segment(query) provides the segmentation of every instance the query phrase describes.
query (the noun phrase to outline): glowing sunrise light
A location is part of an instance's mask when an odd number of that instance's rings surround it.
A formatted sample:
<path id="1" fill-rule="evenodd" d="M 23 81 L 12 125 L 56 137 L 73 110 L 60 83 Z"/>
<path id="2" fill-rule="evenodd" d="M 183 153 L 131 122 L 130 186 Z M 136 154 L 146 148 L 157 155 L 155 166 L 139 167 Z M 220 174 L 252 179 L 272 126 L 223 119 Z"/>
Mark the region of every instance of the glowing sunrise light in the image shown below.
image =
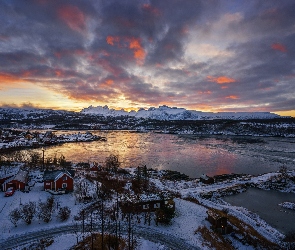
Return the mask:
<path id="1" fill-rule="evenodd" d="M 214 77 L 212 76 L 207 76 L 207 78 L 210 82 L 214 82 L 220 84 L 232 83 L 236 82 L 236 80 L 232 78 L 225 76 Z"/>
<path id="2" fill-rule="evenodd" d="M 234 95 L 229 95 L 231 96 L 227 96 L 226 99 L 235 99 L 233 100 L 239 99 L 239 97 Z"/>
<path id="3" fill-rule="evenodd" d="M 220 0 L 219 6 L 210 1 L 202 4 L 198 1 L 65 1 L 33 0 L 35 1 L 0 1 L 1 18 L 0 23 L 0 105 L 21 106 L 26 103 L 40 107 L 77 110 L 93 105 L 129 109 L 165 105 L 203 111 L 238 110 L 280 112 L 285 114 L 294 113 L 294 72 L 295 58 L 293 54 L 295 16 L 290 15 L 290 10 L 294 8 L 292 0 L 287 0 L 282 4 L 274 0 L 271 5 L 263 0 L 257 9 L 253 4 L 246 5 L 239 1 L 233 5 L 226 0 Z"/>

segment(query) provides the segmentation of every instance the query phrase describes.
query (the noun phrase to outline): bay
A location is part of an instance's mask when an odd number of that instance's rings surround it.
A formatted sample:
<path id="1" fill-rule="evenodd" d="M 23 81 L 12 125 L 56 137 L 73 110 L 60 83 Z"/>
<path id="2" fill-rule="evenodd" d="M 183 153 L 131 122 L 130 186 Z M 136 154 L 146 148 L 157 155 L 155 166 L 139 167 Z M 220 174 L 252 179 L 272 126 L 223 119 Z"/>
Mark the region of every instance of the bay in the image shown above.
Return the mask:
<path id="1" fill-rule="evenodd" d="M 293 169 L 295 160 L 295 138 L 267 137 L 250 137 L 228 136 L 208 136 L 186 135 L 150 133 L 136 133 L 132 131 L 90 131 L 94 134 L 106 137 L 107 141 L 101 141 L 70 143 L 52 146 L 45 148 L 45 158 L 55 156 L 64 155 L 67 161 L 78 162 L 97 162 L 103 166 L 106 157 L 112 154 L 118 155 L 122 167 L 134 167 L 146 165 L 149 168 L 166 169 L 175 170 L 186 174 L 193 178 L 200 177 L 201 174 L 215 175 L 229 173 L 242 173 L 255 175 L 278 170 L 281 164 Z M 79 131 L 57 131 L 56 134 L 67 133 L 74 133 Z M 33 150 L 42 153 L 41 149 L 35 149 Z"/>
<path id="2" fill-rule="evenodd" d="M 230 196 L 224 197 L 224 200 L 232 205 L 244 207 L 257 214 L 264 220 L 272 226 L 279 230 L 280 232 L 285 234 L 290 232 L 294 232 L 295 228 L 295 211 L 281 207 L 279 204 L 286 201 L 290 202 L 295 203 L 295 193 L 284 193 L 274 190 L 263 190 L 255 188 L 249 188 L 246 192 Z"/>

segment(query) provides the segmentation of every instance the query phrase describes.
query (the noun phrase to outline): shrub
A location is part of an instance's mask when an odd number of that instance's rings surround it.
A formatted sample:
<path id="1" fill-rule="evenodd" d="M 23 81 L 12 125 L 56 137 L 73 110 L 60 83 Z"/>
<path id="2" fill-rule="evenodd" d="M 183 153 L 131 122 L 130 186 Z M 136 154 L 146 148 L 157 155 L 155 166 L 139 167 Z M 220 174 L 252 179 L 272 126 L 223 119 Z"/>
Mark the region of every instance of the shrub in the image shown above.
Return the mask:
<path id="1" fill-rule="evenodd" d="M 11 222 L 12 222 L 15 227 L 17 227 L 17 223 L 21 218 L 20 212 L 18 208 L 17 208 L 13 210 L 9 213 L 9 218 Z"/>
<path id="2" fill-rule="evenodd" d="M 68 219 L 71 213 L 71 211 L 69 207 L 65 206 L 66 207 L 61 207 L 59 210 L 58 214 L 58 218 L 62 221 L 64 221 Z"/>
<path id="3" fill-rule="evenodd" d="M 26 224 L 31 224 L 32 220 L 36 213 L 36 203 L 34 202 L 28 202 L 30 203 L 23 204 L 21 208 L 20 209 L 20 214 L 21 218 L 25 221 Z"/>
<path id="4" fill-rule="evenodd" d="M 53 209 L 54 205 L 54 197 L 52 196 L 45 201 L 47 202 L 39 202 L 38 207 L 38 215 L 40 219 L 47 223 L 51 220 L 52 216 Z"/>

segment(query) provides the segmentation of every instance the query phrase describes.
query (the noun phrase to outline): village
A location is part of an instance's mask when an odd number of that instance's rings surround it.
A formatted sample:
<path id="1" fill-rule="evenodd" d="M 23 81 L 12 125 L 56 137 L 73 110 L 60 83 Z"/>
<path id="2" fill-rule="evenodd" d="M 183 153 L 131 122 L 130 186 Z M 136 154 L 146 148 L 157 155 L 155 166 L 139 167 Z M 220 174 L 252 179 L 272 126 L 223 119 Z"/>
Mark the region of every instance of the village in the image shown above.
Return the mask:
<path id="1" fill-rule="evenodd" d="M 49 130 L 40 131 L 34 130 L 36 131 L 31 131 L 27 130 L 27 131 L 11 129 L 0 129 L 0 152 L 5 152 L 13 150 L 18 150 L 28 148 L 35 148 L 66 143 L 73 142 L 88 142 L 98 140 L 106 140 L 106 138 L 95 135 L 88 131 L 84 133 L 79 132 L 77 133 L 61 133 L 58 135 L 56 135 L 55 131 Z"/>
<path id="2" fill-rule="evenodd" d="M 146 166 L 140 166 L 133 168 L 120 168 L 120 162 L 117 155 L 109 155 L 102 166 L 94 162 L 90 163 L 65 164 L 66 160 L 53 163 L 45 163 L 41 160 L 33 167 L 27 163 L 15 162 L 1 162 L 0 185 L 2 192 L 0 196 L 0 215 L 2 227 L 0 242 L 1 249 L 19 246 L 18 237 L 22 238 L 32 231 L 34 241 L 23 241 L 22 247 L 38 247 L 46 249 L 56 249 L 59 245 L 63 246 L 65 237 L 71 238 L 72 249 L 92 249 L 93 245 L 106 245 L 118 249 L 123 246 L 133 249 L 139 249 L 142 244 L 157 244 L 164 247 L 163 234 L 173 242 L 173 236 L 177 239 L 174 243 L 185 249 L 238 249 L 242 246 L 246 249 L 281 249 L 282 245 L 287 248 L 294 246 L 294 238 L 288 237 L 272 227 L 256 215 L 246 209 L 232 206 L 222 200 L 222 197 L 246 191 L 250 187 L 265 189 L 274 189 L 286 192 L 295 192 L 295 172 L 282 167 L 276 172 L 256 176 L 236 174 L 229 174 L 210 177 L 204 174 L 198 178 L 191 178 L 176 171 L 151 169 Z M 147 231 L 151 231 L 156 235 L 154 240 L 145 240 L 142 232 L 139 236 L 141 226 Z M 60 235 L 54 237 L 53 228 L 68 226 L 69 228 Z M 35 233 L 39 231 L 48 230 L 50 236 L 44 237 Z M 295 205 L 291 203 L 284 203 L 285 209 L 292 209 Z"/>

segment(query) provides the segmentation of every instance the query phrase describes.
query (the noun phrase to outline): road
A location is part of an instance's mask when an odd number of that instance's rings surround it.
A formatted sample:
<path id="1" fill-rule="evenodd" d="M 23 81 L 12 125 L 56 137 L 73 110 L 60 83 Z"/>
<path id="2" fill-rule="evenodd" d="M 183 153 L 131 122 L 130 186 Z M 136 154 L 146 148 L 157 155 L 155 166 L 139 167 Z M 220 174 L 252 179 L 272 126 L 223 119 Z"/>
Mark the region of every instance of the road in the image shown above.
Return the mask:
<path id="1" fill-rule="evenodd" d="M 39 239 L 51 237 L 63 234 L 73 233 L 77 232 L 77 230 L 81 232 L 82 230 L 81 226 L 77 227 L 77 225 L 66 225 L 68 226 L 63 226 L 56 228 L 52 228 L 35 232 L 29 232 L 22 234 L 16 235 L 0 241 L 0 250 L 8 249 L 12 249 L 15 247 L 20 246 Z M 145 239 L 165 246 L 169 249 L 174 250 L 198 250 L 199 248 L 191 245 L 182 239 L 155 229 L 155 228 L 140 226 L 133 226 L 133 235 L 144 238 Z M 121 228 L 121 233 L 127 233 L 127 227 L 126 225 Z M 100 225 L 96 225 L 94 229 L 99 232 Z"/>

